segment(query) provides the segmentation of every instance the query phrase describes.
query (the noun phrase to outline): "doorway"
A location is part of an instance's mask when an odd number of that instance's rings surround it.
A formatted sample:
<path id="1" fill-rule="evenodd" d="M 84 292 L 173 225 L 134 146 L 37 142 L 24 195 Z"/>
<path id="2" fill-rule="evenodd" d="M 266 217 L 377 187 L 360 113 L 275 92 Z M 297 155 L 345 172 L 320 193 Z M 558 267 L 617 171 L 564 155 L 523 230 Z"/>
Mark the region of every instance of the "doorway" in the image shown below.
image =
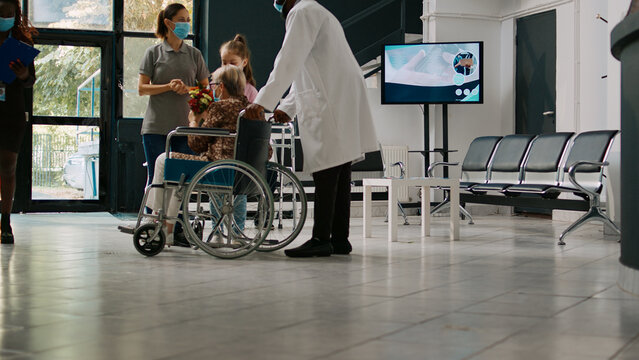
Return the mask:
<path id="1" fill-rule="evenodd" d="M 37 80 L 32 91 L 32 108 L 29 115 L 29 124 L 19 158 L 18 179 L 21 185 L 16 188 L 14 211 L 32 212 L 37 211 L 99 211 L 107 209 L 105 193 L 106 135 L 104 130 L 109 114 L 105 88 L 109 81 L 106 76 L 110 62 L 107 43 L 102 41 L 72 41 L 59 39 L 42 34 L 36 41 L 35 47 L 41 52 L 35 62 Z"/>
<path id="2" fill-rule="evenodd" d="M 516 134 L 531 134 L 554 133 L 556 129 L 556 119 L 555 115 L 556 103 L 556 10 L 550 11 L 517 19 L 516 52 L 516 108 L 515 112 L 516 118 Z"/>
<path id="3" fill-rule="evenodd" d="M 556 118 L 555 114 L 556 104 L 556 11 L 552 10 L 518 19 L 516 23 L 517 28 L 516 43 L 516 97 L 515 126 L 517 134 L 533 134 L 554 133 L 556 129 Z M 552 210 L 514 207 L 515 213 L 524 213 L 547 217 L 552 215 Z"/>

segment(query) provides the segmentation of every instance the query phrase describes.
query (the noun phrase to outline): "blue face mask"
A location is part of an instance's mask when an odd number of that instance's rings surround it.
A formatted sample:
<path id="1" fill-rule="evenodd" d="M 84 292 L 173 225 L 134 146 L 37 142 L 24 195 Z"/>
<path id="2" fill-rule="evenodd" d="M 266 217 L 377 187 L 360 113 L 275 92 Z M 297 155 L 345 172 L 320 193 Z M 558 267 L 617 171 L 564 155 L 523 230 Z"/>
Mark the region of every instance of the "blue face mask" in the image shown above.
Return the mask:
<path id="1" fill-rule="evenodd" d="M 213 94 L 213 101 L 215 102 L 219 102 L 221 100 L 220 97 L 217 96 L 217 89 L 219 86 L 219 85 L 214 89 Z"/>
<path id="2" fill-rule="evenodd" d="M 0 17 L 0 32 L 4 32 L 8 31 L 13 28 L 15 22 L 15 18 L 14 17 L 8 18 L 4 18 Z"/>
<path id="3" fill-rule="evenodd" d="M 175 28 L 173 31 L 176 36 L 180 39 L 185 39 L 188 35 L 190 31 L 190 23 L 184 22 L 177 22 L 173 24 L 175 24 Z"/>
<path id="4" fill-rule="evenodd" d="M 275 0 L 273 5 L 277 11 L 281 14 L 283 11 L 283 9 L 284 3 L 280 4 L 277 3 L 277 0 Z"/>

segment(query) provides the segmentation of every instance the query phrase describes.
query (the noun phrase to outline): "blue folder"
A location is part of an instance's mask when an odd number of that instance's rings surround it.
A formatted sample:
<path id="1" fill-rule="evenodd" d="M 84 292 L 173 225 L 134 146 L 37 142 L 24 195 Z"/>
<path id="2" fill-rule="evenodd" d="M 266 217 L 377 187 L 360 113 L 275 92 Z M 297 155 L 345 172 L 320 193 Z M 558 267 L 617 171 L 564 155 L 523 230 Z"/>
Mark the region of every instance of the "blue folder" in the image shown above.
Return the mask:
<path id="1" fill-rule="evenodd" d="M 0 46 L 0 81 L 9 84 L 15 80 L 16 76 L 9 66 L 9 63 L 20 59 L 23 65 L 29 66 L 40 52 L 40 51 L 29 45 L 9 36 Z"/>

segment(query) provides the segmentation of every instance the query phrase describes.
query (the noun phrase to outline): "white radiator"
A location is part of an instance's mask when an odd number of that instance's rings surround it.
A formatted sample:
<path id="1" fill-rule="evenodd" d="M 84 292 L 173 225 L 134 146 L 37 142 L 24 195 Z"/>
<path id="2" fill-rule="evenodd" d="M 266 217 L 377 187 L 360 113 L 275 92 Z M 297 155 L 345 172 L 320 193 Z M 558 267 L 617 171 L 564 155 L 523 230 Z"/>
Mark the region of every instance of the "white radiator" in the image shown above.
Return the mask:
<path id="1" fill-rule="evenodd" d="M 400 161 L 404 164 L 405 176 L 408 177 L 408 146 L 402 145 L 382 145 L 382 154 L 386 168 L 384 176 L 387 177 L 400 177 L 401 171 L 399 166 L 391 166 Z M 409 201 L 408 191 L 408 187 L 400 187 L 398 190 L 398 200 L 401 202 L 405 202 Z"/>
<path id="2" fill-rule="evenodd" d="M 401 173 L 399 166 L 392 166 L 394 163 L 403 162 L 406 175 L 404 176 L 408 176 L 408 147 L 400 145 L 382 145 L 382 155 L 385 167 L 384 173 L 378 172 L 352 172 L 352 180 L 361 180 L 367 178 L 394 177 L 400 177 Z M 401 202 L 405 202 L 409 201 L 408 191 L 407 187 L 400 187 L 398 190 L 398 200 Z M 372 192 L 383 192 L 387 190 L 387 188 L 379 187 L 373 187 Z M 363 192 L 363 187 L 353 187 L 352 192 Z"/>

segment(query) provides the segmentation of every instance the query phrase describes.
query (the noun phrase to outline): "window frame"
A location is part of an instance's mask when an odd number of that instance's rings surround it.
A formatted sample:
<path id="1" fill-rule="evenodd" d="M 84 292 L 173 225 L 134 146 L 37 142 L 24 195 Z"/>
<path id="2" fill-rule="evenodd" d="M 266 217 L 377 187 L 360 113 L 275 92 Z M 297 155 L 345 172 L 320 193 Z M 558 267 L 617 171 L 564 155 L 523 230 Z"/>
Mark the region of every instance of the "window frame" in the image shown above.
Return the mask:
<path id="1" fill-rule="evenodd" d="M 40 35 L 34 39 L 37 44 L 101 47 L 102 51 L 100 102 L 100 118 L 71 117 L 33 116 L 32 94 L 28 95 L 29 126 L 23 142 L 23 152 L 32 146 L 32 132 L 31 125 L 97 125 L 100 129 L 100 179 L 99 200 L 31 200 L 31 158 L 24 156 L 18 167 L 18 183 L 28 184 L 27 188 L 17 188 L 13 211 L 116 211 L 118 198 L 118 179 L 119 175 L 117 127 L 119 120 L 141 120 L 143 118 L 123 117 L 124 88 L 124 38 L 156 38 L 153 32 L 124 31 L 124 0 L 113 0 L 113 18 L 111 30 L 81 30 L 58 28 L 37 28 Z M 193 0 L 192 16 L 193 20 L 192 33 L 186 38 L 192 41 L 195 47 L 200 48 L 201 21 L 200 16 L 202 0 Z M 29 0 L 22 0 L 23 14 L 29 15 Z"/>

